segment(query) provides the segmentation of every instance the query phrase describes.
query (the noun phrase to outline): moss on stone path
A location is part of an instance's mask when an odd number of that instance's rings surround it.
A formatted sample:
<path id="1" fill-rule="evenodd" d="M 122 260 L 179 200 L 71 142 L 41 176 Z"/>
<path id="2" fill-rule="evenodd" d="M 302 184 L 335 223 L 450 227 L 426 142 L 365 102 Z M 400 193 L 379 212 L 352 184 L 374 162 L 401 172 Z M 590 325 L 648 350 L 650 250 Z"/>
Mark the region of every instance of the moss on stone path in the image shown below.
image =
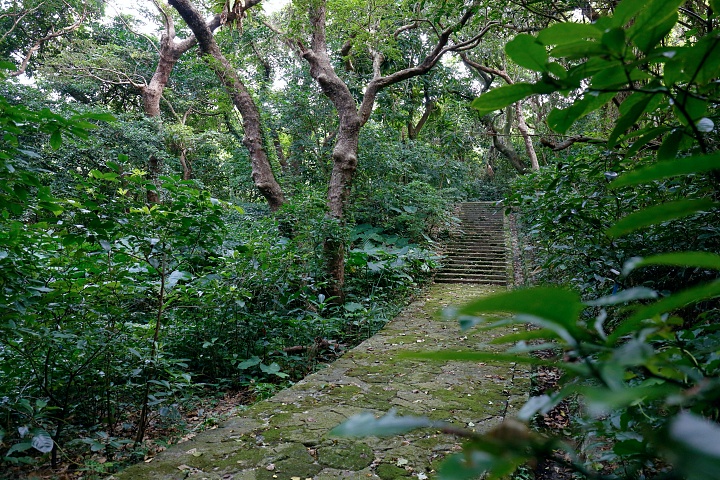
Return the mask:
<path id="1" fill-rule="evenodd" d="M 370 410 L 379 416 L 394 407 L 399 414 L 421 415 L 484 431 L 497 424 L 526 399 L 529 385 L 528 372 L 518 365 L 497 366 L 467 362 L 427 362 L 395 358 L 399 352 L 467 348 L 487 348 L 488 332 L 461 332 L 456 323 L 439 319 L 436 314 L 440 308 L 449 304 L 459 304 L 500 288 L 480 285 L 445 284 L 434 286 L 377 334 L 325 368 L 265 401 L 260 402 L 217 428 L 200 434 L 190 441 L 172 447 L 149 462 L 133 466 L 116 475 L 116 479 L 175 479 L 296 480 L 433 478 L 434 468 L 444 456 L 458 450 L 460 443 L 456 438 L 430 429 L 420 430 L 407 435 L 380 439 L 374 437 L 356 440 L 330 437 L 327 432 L 351 415 Z"/>

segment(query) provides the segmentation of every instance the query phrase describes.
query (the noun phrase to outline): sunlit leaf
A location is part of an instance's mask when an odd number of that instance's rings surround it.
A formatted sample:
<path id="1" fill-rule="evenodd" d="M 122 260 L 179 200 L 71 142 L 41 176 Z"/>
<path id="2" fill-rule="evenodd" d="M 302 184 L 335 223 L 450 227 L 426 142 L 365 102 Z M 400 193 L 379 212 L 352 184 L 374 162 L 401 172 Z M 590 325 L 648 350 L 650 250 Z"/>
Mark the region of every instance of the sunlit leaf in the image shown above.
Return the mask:
<path id="1" fill-rule="evenodd" d="M 505 49 L 508 56 L 517 64 L 528 69 L 540 72 L 547 70 L 547 54 L 546 47 L 537 41 L 533 36 L 526 34 L 518 34 L 512 40 L 506 44 Z"/>
<path id="2" fill-rule="evenodd" d="M 602 31 L 592 24 L 567 22 L 554 24 L 542 30 L 537 36 L 538 40 L 546 45 L 558 45 L 572 43 L 580 39 L 599 39 L 604 35 Z"/>
<path id="3" fill-rule="evenodd" d="M 549 287 L 538 287 L 530 289 L 521 289 L 480 298 L 465 305 L 458 309 L 458 315 L 477 315 L 500 312 L 518 315 L 523 315 L 522 321 L 528 321 L 542 327 L 551 329 L 568 342 L 573 342 L 569 336 L 574 338 L 579 334 L 576 324 L 578 316 L 584 307 L 577 293 L 565 289 Z"/>

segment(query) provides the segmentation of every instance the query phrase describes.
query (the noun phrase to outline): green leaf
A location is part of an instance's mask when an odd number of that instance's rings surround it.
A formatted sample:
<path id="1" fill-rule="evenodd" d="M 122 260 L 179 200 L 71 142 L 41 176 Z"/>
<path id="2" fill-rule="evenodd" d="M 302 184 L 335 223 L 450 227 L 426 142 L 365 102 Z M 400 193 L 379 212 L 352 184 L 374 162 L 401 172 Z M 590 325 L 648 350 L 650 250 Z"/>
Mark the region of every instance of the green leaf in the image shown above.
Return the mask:
<path id="1" fill-rule="evenodd" d="M 623 275 L 627 275 L 635 269 L 647 266 L 671 266 L 695 268 L 720 270 L 720 255 L 708 252 L 676 252 L 654 255 L 646 258 L 638 257 L 633 258 L 627 261 L 623 268 Z"/>
<path id="2" fill-rule="evenodd" d="M 243 370 L 247 369 L 260 364 L 261 363 L 261 359 L 256 356 L 251 357 L 251 358 L 239 363 L 237 366 L 238 369 Z"/>
<path id="3" fill-rule="evenodd" d="M 53 131 L 50 137 L 50 143 L 51 147 L 55 150 L 59 149 L 62 145 L 63 142 L 62 137 L 61 131 L 58 129 Z"/>
<path id="4" fill-rule="evenodd" d="M 635 68 L 628 71 L 622 68 L 614 68 L 612 69 L 607 69 L 597 73 L 592 77 L 591 88 L 601 91 L 621 88 L 632 82 L 645 80 L 652 78 L 651 75 L 641 70 Z"/>
<path id="5" fill-rule="evenodd" d="M 349 302 L 344 305 L 345 310 L 351 313 L 358 311 L 363 309 L 363 305 L 359 303 L 355 302 Z"/>
<path id="6" fill-rule="evenodd" d="M 669 17 L 664 18 L 662 22 L 639 30 L 633 34 L 631 36 L 634 42 L 642 52 L 647 53 L 651 51 L 664 38 L 668 35 L 678 21 L 678 14 L 674 10 Z"/>
<path id="7" fill-rule="evenodd" d="M 565 109 L 553 109 L 549 115 L 547 121 L 551 129 L 559 133 L 565 133 L 575 121 L 600 108 L 614 97 L 615 93 L 608 93 L 598 94 L 595 92 L 586 92 L 582 99 L 576 101 L 569 107 Z"/>
<path id="8" fill-rule="evenodd" d="M 107 122 L 114 122 L 117 120 L 115 116 L 109 113 L 85 113 L 71 117 L 71 119 L 89 119 Z"/>
<path id="9" fill-rule="evenodd" d="M 637 310 L 629 317 L 621 322 L 608 338 L 608 342 L 612 344 L 622 337 L 638 329 L 642 323 L 646 320 L 662 314 L 671 312 L 679 308 L 708 299 L 720 296 L 720 280 L 687 289 L 673 294 L 655 303 Z"/>
<path id="10" fill-rule="evenodd" d="M 619 57 L 623 55 L 626 48 L 625 30 L 621 28 L 613 28 L 606 31 L 602 36 L 601 42 L 608 50 L 614 53 Z"/>
<path id="11" fill-rule="evenodd" d="M 720 206 L 720 203 L 716 203 L 709 199 L 686 199 L 649 207 L 624 217 L 607 230 L 607 235 L 613 238 L 616 238 L 634 231 L 651 225 L 655 225 L 663 222 L 685 217 L 703 211 L 708 211 Z"/>
<path id="12" fill-rule="evenodd" d="M 704 418 L 684 410 L 670 421 L 668 432 L 668 442 L 663 446 L 670 461 L 688 480 L 705 480 L 716 477 L 720 467 L 720 427 L 715 423 L 711 422 Z"/>
<path id="13" fill-rule="evenodd" d="M 262 364 L 261 362 L 259 366 L 261 371 L 267 374 L 275 375 L 281 378 L 285 378 L 289 376 L 288 374 L 281 372 L 281 366 L 275 362 L 274 362 L 269 365 Z"/>
<path id="14" fill-rule="evenodd" d="M 564 44 L 556 47 L 551 50 L 550 55 L 556 58 L 576 59 L 580 59 L 593 56 L 606 54 L 607 52 L 605 47 L 601 43 L 593 41 L 582 40 L 571 43 Z"/>
<path id="15" fill-rule="evenodd" d="M 164 285 L 167 292 L 171 291 L 178 282 L 182 280 L 187 280 L 192 278 L 192 274 L 188 272 L 180 271 L 175 269 L 167 278 Z"/>
<path id="16" fill-rule="evenodd" d="M 330 435 L 348 437 L 360 437 L 375 436 L 380 437 L 387 436 L 400 435 L 419 428 L 438 427 L 444 425 L 444 422 L 433 421 L 426 417 L 406 416 L 397 416 L 394 410 L 390 410 L 389 412 L 380 418 L 376 418 L 372 413 L 366 412 L 352 416 L 347 420 L 330 431 Z"/>
<path id="17" fill-rule="evenodd" d="M 647 53 L 660 40 L 670 31 L 677 20 L 677 10 L 686 0 L 651 0 L 645 2 L 644 7 L 639 11 L 633 24 L 628 31 L 628 37 L 633 40 L 642 51 Z"/>
<path id="18" fill-rule="evenodd" d="M 512 463 L 502 455 L 497 455 L 477 449 L 470 449 L 466 452 L 455 454 L 450 456 L 441 463 L 438 472 L 438 480 L 474 480 L 480 478 L 486 478 L 489 480 L 493 480 L 509 474 L 522 462 Z"/>
<path id="19" fill-rule="evenodd" d="M 524 83 L 516 83 L 511 85 L 507 85 L 488 91 L 477 98 L 471 103 L 471 107 L 479 111 L 480 115 L 484 115 L 504 108 L 535 93 L 535 89 L 532 84 Z"/>
<path id="20" fill-rule="evenodd" d="M 541 31 L 537 37 L 538 41 L 546 45 L 561 45 L 575 42 L 579 39 L 600 39 L 604 33 L 593 24 L 584 24 L 578 23 L 566 22 L 555 24 Z"/>
<path id="21" fill-rule="evenodd" d="M 631 388 L 607 389 L 609 388 L 584 386 L 578 388 L 579 392 L 584 396 L 589 408 L 597 414 L 624 407 L 644 401 L 652 400 L 665 397 L 670 394 L 677 392 L 680 387 L 663 383 L 657 385 L 639 386 Z"/>
<path id="22" fill-rule="evenodd" d="M 612 149 L 616 146 L 618 138 L 633 126 L 645 112 L 655 107 L 650 103 L 657 95 L 636 92 L 623 102 L 631 102 L 627 112 L 623 114 L 616 122 L 615 126 L 608 139 L 608 148 Z"/>
<path id="23" fill-rule="evenodd" d="M 641 11 L 647 6 L 647 0 L 624 0 L 616 7 L 612 17 L 611 18 L 612 25 L 622 28 L 633 17 Z"/>
<path id="24" fill-rule="evenodd" d="M 625 139 L 637 137 L 637 140 L 635 140 L 627 151 L 625 156 L 629 157 L 634 155 L 643 147 L 671 129 L 668 127 L 647 127 L 647 128 L 634 132 L 625 136 Z"/>
<path id="25" fill-rule="evenodd" d="M 560 332 L 557 327 L 568 332 L 574 336 L 577 332 L 576 324 L 578 316 L 584 307 L 577 293 L 559 288 L 543 287 L 528 289 L 521 289 L 482 298 L 474 301 L 458 309 L 459 315 L 476 315 L 484 313 L 506 312 L 534 317 L 526 320 L 539 325 L 553 330 L 567 340 L 567 336 Z"/>
<path id="26" fill-rule="evenodd" d="M 682 128 L 677 128 L 665 137 L 657 153 L 657 161 L 675 160 L 680 149 L 681 143 L 685 133 Z"/>
<path id="27" fill-rule="evenodd" d="M 655 299 L 659 296 L 656 291 L 645 287 L 635 287 L 620 292 L 614 295 L 603 297 L 595 300 L 584 302 L 590 306 L 606 306 L 615 305 L 632 301 L 639 300 Z"/>
<path id="28" fill-rule="evenodd" d="M 610 184 L 611 189 L 647 183 L 656 180 L 660 180 L 680 175 L 688 175 L 696 173 L 702 173 L 717 169 L 720 169 L 720 151 L 705 155 L 693 156 L 677 160 L 659 162 L 647 167 L 636 170 L 623 175 Z"/>
<path id="29" fill-rule="evenodd" d="M 4 455 L 8 457 L 10 457 L 13 453 L 18 452 L 22 452 L 30 449 L 34 447 L 33 446 L 31 442 L 21 442 L 23 443 L 18 443 L 11 446 Z"/>
<path id="30" fill-rule="evenodd" d="M 540 72 L 547 71 L 547 54 L 546 47 L 537 41 L 533 36 L 526 34 L 519 34 L 512 40 L 506 44 L 505 51 L 510 58 L 517 64 L 528 69 Z"/>

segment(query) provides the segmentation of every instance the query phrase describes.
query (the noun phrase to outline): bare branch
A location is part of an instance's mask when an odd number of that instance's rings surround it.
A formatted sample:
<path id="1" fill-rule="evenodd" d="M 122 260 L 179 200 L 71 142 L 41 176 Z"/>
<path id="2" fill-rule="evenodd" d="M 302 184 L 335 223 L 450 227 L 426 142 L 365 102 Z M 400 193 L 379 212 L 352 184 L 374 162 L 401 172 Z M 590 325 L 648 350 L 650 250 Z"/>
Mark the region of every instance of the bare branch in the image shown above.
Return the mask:
<path id="1" fill-rule="evenodd" d="M 561 142 L 554 142 L 551 140 L 545 138 L 541 138 L 540 141 L 541 145 L 550 148 L 554 151 L 560 151 L 568 148 L 574 144 L 580 142 L 585 143 L 598 144 L 602 144 L 607 143 L 607 139 L 603 139 L 593 138 L 579 135 L 577 136 L 572 136 Z"/>
<path id="2" fill-rule="evenodd" d="M 399 27 L 394 33 L 393 38 L 397 39 L 402 32 L 414 29 L 419 27 L 419 21 L 415 20 L 413 23 Z"/>

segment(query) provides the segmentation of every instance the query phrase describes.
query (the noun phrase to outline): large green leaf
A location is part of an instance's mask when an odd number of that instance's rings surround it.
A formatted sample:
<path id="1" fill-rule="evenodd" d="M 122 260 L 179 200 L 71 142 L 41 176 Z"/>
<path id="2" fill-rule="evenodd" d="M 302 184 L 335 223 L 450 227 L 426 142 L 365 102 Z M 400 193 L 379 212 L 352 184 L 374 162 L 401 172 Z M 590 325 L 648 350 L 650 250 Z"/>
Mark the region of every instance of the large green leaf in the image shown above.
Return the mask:
<path id="1" fill-rule="evenodd" d="M 553 365 L 557 366 L 557 362 L 552 362 L 538 358 L 525 355 L 517 355 L 476 351 L 456 351 L 445 350 L 441 351 L 421 352 L 412 352 L 410 351 L 398 353 L 397 358 L 404 359 L 429 360 L 438 361 L 465 361 L 476 362 L 499 363 L 503 364 L 512 363 L 535 365 L 545 365 L 549 366 Z"/>
<path id="2" fill-rule="evenodd" d="M 644 113 L 655 107 L 650 103 L 656 95 L 636 92 L 627 99 L 624 103 L 631 102 L 627 110 L 616 122 L 615 126 L 608 139 L 608 148 L 614 148 L 617 143 L 618 138 L 633 126 Z"/>
<path id="3" fill-rule="evenodd" d="M 615 93 L 608 93 L 598 94 L 595 92 L 587 92 L 582 99 L 576 101 L 569 107 L 565 109 L 553 109 L 548 117 L 547 122 L 551 129 L 559 133 L 565 133 L 575 121 L 603 106 L 614 97 Z"/>
<path id="4" fill-rule="evenodd" d="M 630 318 L 638 320 L 650 318 L 658 314 L 670 312 L 682 307 L 715 297 L 720 296 L 720 281 L 718 280 L 695 287 L 690 288 L 673 294 L 649 306 L 643 308 L 635 312 Z"/>
<path id="5" fill-rule="evenodd" d="M 541 72 L 547 71 L 547 54 L 546 47 L 537 41 L 533 36 L 526 34 L 519 34 L 511 41 L 506 44 L 505 49 L 508 56 L 517 64 L 528 69 Z"/>
<path id="6" fill-rule="evenodd" d="M 354 415 L 344 422 L 331 430 L 330 434 L 335 436 L 352 437 L 360 437 L 375 436 L 379 437 L 403 434 L 419 428 L 438 427 L 444 425 L 444 422 L 433 421 L 426 417 L 406 416 L 399 416 L 392 410 L 382 417 L 376 418 L 371 412 L 366 412 Z"/>
<path id="7" fill-rule="evenodd" d="M 516 83 L 511 85 L 506 85 L 489 91 L 477 98 L 471 103 L 471 107 L 477 109 L 481 115 L 484 115 L 504 108 L 535 93 L 534 85 L 526 83 Z"/>
<path id="8" fill-rule="evenodd" d="M 635 269 L 647 266 L 671 266 L 695 268 L 720 270 L 720 255 L 708 252 L 693 252 L 688 251 L 684 252 L 678 252 L 659 254 L 644 258 L 640 257 L 633 258 L 627 261 L 623 267 L 623 275 L 627 275 Z"/>
<path id="9" fill-rule="evenodd" d="M 615 27 L 624 27 L 628 21 L 646 7 L 648 3 L 647 0 L 624 0 L 616 6 L 611 21 Z"/>
<path id="10" fill-rule="evenodd" d="M 720 151 L 704 155 L 693 156 L 677 160 L 659 162 L 647 167 L 636 170 L 623 175 L 609 185 L 611 189 L 647 183 L 656 180 L 661 180 L 675 176 L 702 173 L 717 169 L 720 169 Z"/>
<path id="11" fill-rule="evenodd" d="M 504 312 L 526 315 L 543 319 L 570 331 L 575 331 L 578 316 L 584 307 L 577 293 L 560 288 L 546 287 L 539 287 L 530 289 L 521 289 L 481 298 L 463 306 L 457 312 L 462 315 L 480 315 L 485 313 Z M 547 328 L 555 329 L 546 325 Z"/>
<path id="12" fill-rule="evenodd" d="M 580 59 L 597 55 L 601 55 L 607 53 L 606 47 L 599 42 L 582 40 L 560 45 L 552 49 L 550 53 L 554 58 Z"/>
<path id="13" fill-rule="evenodd" d="M 539 32 L 537 39 L 542 43 L 546 45 L 561 45 L 574 42 L 580 39 L 600 39 L 604 33 L 593 24 L 584 24 L 578 23 L 567 22 L 555 24 Z"/>
<path id="14" fill-rule="evenodd" d="M 685 199 L 649 207 L 626 216 L 621 219 L 612 226 L 607 231 L 608 236 L 615 238 L 645 227 L 680 218 L 692 215 L 701 211 L 708 211 L 719 207 L 720 203 L 717 203 L 709 199 Z"/>
<path id="15" fill-rule="evenodd" d="M 678 21 L 678 13 L 673 11 L 669 17 L 664 18 L 662 22 L 654 24 L 645 28 L 641 29 L 634 33 L 633 41 L 638 47 L 642 51 L 646 53 L 650 52 L 660 41 L 668 35 Z"/>
<path id="16" fill-rule="evenodd" d="M 670 31 L 677 20 L 677 10 L 686 0 L 651 0 L 643 2 L 645 5 L 637 14 L 635 21 L 628 31 L 628 35 L 642 51 L 647 52 L 661 39 Z"/>

